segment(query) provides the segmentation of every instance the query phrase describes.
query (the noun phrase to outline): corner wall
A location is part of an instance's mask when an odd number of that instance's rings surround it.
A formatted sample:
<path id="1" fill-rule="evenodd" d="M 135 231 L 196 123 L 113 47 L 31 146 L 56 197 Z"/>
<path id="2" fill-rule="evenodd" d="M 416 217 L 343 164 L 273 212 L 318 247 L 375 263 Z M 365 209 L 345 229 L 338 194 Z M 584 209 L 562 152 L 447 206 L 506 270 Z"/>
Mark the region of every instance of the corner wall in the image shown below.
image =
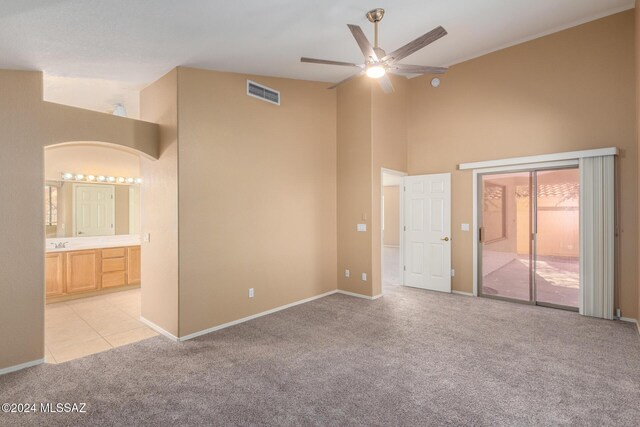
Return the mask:
<path id="1" fill-rule="evenodd" d="M 372 237 L 372 270 L 371 279 L 373 295 L 380 295 L 382 291 L 382 268 L 381 264 L 382 252 L 382 189 L 382 168 L 403 172 L 407 172 L 407 107 L 409 80 L 403 77 L 390 76 L 395 90 L 390 94 L 385 94 L 376 82 L 371 82 L 372 92 L 372 153 L 371 170 L 372 218 L 371 223 Z"/>
<path id="2" fill-rule="evenodd" d="M 373 226 L 371 222 L 372 212 L 372 176 L 371 172 L 372 152 L 371 136 L 372 132 L 372 118 L 371 114 L 372 98 L 371 88 L 369 78 L 357 78 L 337 87 L 337 210 L 338 214 L 337 229 L 337 273 L 338 289 L 370 296 L 374 295 L 371 281 L 372 259 L 371 255 Z M 367 225 L 367 232 L 357 232 L 357 226 L 360 222 Z M 369 281 L 364 283 L 361 279 L 361 273 L 366 273 Z M 344 274 L 346 269 L 350 269 L 350 277 L 346 278 Z"/>
<path id="3" fill-rule="evenodd" d="M 178 72 L 179 219 L 179 243 L 180 285 L 179 289 L 180 337 L 288 304 L 336 290 L 336 94 L 324 83 L 219 72 L 179 67 Z M 247 78 L 280 91 L 281 105 L 277 106 L 246 95 Z M 249 288 L 254 288 L 255 298 L 249 298 Z"/>
<path id="4" fill-rule="evenodd" d="M 141 187 L 141 223 L 143 236 L 149 233 L 150 241 L 143 241 L 141 255 L 141 286 L 142 299 L 141 314 L 143 318 L 153 323 L 176 337 L 179 335 L 178 300 L 179 271 L 178 258 L 179 247 L 178 232 L 178 119 L 177 102 L 178 92 L 177 69 L 170 72 L 143 90 L 140 95 L 141 117 L 159 124 L 159 160 L 153 160 L 142 158 L 140 163 L 141 173 L 144 178 Z"/>
<path id="5" fill-rule="evenodd" d="M 621 149 L 618 164 L 620 200 L 619 221 L 619 268 L 616 307 L 622 308 L 622 316 L 636 318 L 638 302 L 638 156 L 636 131 L 635 88 L 634 14 L 632 10 L 601 19 L 480 57 L 454 66 L 441 78 L 442 83 L 438 89 L 430 86 L 430 75 L 409 80 L 408 168 L 411 175 L 452 172 L 452 266 L 457 271 L 452 284 L 454 290 L 472 292 L 472 233 L 460 231 L 460 223 L 472 223 L 472 172 L 456 170 L 458 163 L 616 146 Z"/>

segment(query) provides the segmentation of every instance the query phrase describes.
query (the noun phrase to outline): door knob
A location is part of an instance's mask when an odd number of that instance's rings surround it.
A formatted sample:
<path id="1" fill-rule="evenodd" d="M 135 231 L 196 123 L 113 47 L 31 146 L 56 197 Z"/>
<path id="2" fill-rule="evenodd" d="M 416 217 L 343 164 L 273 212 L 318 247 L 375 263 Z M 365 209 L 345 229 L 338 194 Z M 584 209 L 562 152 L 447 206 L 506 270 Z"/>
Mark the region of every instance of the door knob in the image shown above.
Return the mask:
<path id="1" fill-rule="evenodd" d="M 440 239 L 444 241 L 449 241 L 449 237 L 445 237 L 443 238 Z"/>

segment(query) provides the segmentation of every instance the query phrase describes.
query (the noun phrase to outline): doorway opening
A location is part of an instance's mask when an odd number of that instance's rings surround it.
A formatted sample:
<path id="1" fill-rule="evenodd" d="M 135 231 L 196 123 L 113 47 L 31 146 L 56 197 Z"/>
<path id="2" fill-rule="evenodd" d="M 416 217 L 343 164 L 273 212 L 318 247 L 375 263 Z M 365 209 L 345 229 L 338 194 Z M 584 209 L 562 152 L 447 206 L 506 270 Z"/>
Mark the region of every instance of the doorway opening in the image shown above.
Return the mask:
<path id="1" fill-rule="evenodd" d="M 44 248 L 45 266 L 45 362 L 50 363 L 61 363 L 149 338 L 158 334 L 140 321 L 141 293 L 141 217 L 140 194 L 142 181 L 139 154 L 101 144 L 81 142 L 45 147 L 44 218 L 46 239 Z"/>
<path id="2" fill-rule="evenodd" d="M 578 165 L 550 168 L 526 169 L 504 172 L 490 172 L 478 175 L 478 218 L 479 222 L 478 257 L 478 292 L 480 296 L 578 311 L 580 284 L 579 273 L 579 232 L 580 180 Z"/>
<path id="3" fill-rule="evenodd" d="M 403 226 L 402 181 L 406 173 L 387 169 L 382 169 L 381 216 L 381 234 L 382 260 L 381 264 L 382 272 L 382 291 L 384 293 L 404 284 L 402 271 L 403 265 L 402 259 L 403 257 L 402 245 L 403 239 Z"/>

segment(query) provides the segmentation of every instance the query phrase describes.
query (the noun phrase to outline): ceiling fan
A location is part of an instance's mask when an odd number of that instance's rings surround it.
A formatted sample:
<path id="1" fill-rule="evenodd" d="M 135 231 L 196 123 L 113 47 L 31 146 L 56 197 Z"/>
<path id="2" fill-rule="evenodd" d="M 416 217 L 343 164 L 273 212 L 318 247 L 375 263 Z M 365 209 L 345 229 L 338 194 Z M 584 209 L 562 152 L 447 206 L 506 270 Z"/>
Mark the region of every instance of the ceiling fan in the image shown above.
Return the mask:
<path id="1" fill-rule="evenodd" d="M 356 25 L 347 25 L 359 46 L 365 58 L 365 64 L 358 64 L 345 62 L 302 57 L 300 62 L 353 67 L 360 68 L 361 71 L 330 87 L 332 89 L 345 82 L 364 73 L 369 77 L 377 80 L 385 93 L 393 92 L 393 86 L 387 74 L 388 73 L 403 75 L 428 74 L 440 74 L 446 72 L 448 68 L 401 64 L 397 62 L 434 42 L 447 34 L 446 30 L 440 26 L 392 52 L 388 54 L 378 46 L 378 24 L 384 16 L 384 9 L 378 8 L 370 11 L 366 15 L 367 19 L 374 24 L 374 47 L 369 41 L 360 27 Z"/>

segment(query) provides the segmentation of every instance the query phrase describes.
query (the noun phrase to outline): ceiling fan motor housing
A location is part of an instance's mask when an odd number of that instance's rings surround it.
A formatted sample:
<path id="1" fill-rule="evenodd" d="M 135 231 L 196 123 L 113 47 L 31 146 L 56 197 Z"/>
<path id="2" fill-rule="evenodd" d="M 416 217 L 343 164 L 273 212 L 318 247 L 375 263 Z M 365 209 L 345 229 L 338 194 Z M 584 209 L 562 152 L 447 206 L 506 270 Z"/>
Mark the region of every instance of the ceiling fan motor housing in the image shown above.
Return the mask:
<path id="1" fill-rule="evenodd" d="M 374 23 L 379 22 L 382 20 L 385 12 L 383 8 L 377 8 L 367 12 L 366 16 L 370 22 Z"/>

